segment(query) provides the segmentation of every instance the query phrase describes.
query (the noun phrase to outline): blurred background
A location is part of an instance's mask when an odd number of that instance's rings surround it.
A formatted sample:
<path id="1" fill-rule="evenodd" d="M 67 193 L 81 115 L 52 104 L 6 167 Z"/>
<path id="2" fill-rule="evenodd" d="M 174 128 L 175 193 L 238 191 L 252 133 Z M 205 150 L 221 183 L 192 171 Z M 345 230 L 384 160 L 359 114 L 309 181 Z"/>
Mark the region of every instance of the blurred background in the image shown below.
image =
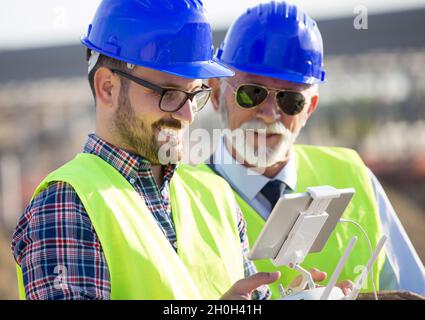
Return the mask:
<path id="1" fill-rule="evenodd" d="M 355 148 L 382 183 L 421 259 L 425 260 L 425 180 L 425 2 L 421 0 L 369 0 L 361 1 L 302 0 L 292 2 L 299 5 L 317 20 L 323 38 L 328 82 L 319 88 L 321 94 L 319 107 L 297 141 L 318 145 L 334 145 Z M 86 77 L 85 49 L 79 44 L 79 36 L 84 33 L 100 1 L 96 0 L 43 0 L 37 1 L 1 0 L 0 13 L 0 299 L 17 299 L 17 288 L 14 263 L 10 248 L 11 235 L 35 188 L 47 173 L 63 164 L 81 150 L 88 134 L 94 130 L 94 105 Z M 230 23 L 248 7 L 264 1 L 246 0 L 203 0 L 213 25 L 216 48 L 220 44 Z M 210 130 L 221 127 L 219 118 L 208 105 L 198 116 L 192 128 L 206 128 Z M 367 29 L 356 29 L 354 22 L 360 11 L 367 12 Z"/>

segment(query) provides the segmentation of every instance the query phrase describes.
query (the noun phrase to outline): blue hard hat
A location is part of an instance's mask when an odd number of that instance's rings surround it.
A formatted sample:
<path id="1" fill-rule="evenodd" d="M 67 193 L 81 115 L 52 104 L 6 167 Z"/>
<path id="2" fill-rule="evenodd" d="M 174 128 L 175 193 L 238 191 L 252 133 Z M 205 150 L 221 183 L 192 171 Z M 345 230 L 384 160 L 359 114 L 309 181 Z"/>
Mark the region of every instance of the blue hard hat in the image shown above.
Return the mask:
<path id="1" fill-rule="evenodd" d="M 294 5 L 283 2 L 269 2 L 249 9 L 233 23 L 228 32 L 216 55 L 217 60 L 237 70 L 258 75 L 271 77 L 304 84 L 322 83 L 325 79 L 325 73 L 323 65 L 323 47 L 321 35 L 316 22 Z"/>
<path id="2" fill-rule="evenodd" d="M 96 14 L 88 28 L 88 33 L 81 38 L 82 44 L 94 51 L 109 57 L 129 63 L 161 71 L 183 77 L 197 79 L 232 76 L 234 72 L 213 59 L 213 47 L 211 27 L 206 17 L 205 10 L 200 0 L 103 0 L 97 10 Z"/>

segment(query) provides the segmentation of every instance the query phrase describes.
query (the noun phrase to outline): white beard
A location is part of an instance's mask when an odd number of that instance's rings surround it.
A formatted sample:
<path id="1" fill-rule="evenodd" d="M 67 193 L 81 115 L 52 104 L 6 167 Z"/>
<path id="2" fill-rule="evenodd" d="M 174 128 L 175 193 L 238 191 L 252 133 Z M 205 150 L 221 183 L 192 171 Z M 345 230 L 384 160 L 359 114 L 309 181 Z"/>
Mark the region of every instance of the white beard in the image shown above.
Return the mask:
<path id="1" fill-rule="evenodd" d="M 261 121 L 257 120 L 253 120 L 245 123 L 238 129 L 233 130 L 234 136 L 242 135 L 244 139 L 238 138 L 234 139 L 234 142 L 227 140 L 233 147 L 237 153 L 239 157 L 242 157 L 244 161 L 253 166 L 259 168 L 264 168 L 269 167 L 283 160 L 285 156 L 289 151 L 298 136 L 298 133 L 293 133 L 284 126 L 281 122 L 277 122 L 268 125 Z M 280 134 L 280 139 L 277 145 L 273 147 L 267 147 L 266 145 L 265 134 Z M 254 139 L 253 135 L 248 133 L 248 131 L 253 130 L 258 131 L 258 146 L 254 147 Z M 236 133 L 237 130 L 242 130 L 242 134 L 240 131 Z"/>

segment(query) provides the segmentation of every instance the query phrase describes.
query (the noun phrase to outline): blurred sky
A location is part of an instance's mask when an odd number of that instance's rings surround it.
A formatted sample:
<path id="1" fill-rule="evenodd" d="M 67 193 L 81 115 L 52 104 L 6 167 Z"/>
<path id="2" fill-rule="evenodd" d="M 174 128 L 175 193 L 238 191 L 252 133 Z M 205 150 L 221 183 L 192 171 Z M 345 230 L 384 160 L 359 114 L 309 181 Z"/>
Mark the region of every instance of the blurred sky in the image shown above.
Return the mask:
<path id="1" fill-rule="evenodd" d="M 84 33 L 94 14 L 100 0 L 0 0 L 0 50 L 58 45 L 77 43 L 80 35 Z M 298 4 L 315 19 L 327 19 L 335 17 L 355 16 L 354 9 L 357 5 L 365 5 L 369 14 L 381 12 L 395 11 L 414 8 L 425 7 L 425 0 L 343 0 L 339 1 L 333 0 L 293 0 L 289 2 Z M 216 30 L 225 28 L 248 7 L 263 2 L 268 2 L 269 0 L 202 0 L 208 11 L 211 23 Z"/>

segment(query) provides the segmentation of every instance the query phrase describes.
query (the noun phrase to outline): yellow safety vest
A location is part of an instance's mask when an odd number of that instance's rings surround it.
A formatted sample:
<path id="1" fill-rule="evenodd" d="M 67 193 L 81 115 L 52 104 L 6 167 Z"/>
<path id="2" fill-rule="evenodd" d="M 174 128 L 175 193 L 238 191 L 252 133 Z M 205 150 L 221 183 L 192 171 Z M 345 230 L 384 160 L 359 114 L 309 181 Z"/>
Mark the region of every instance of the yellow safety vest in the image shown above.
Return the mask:
<path id="1" fill-rule="evenodd" d="M 244 277 L 243 258 L 235 213 L 236 203 L 230 187 L 222 178 L 187 165 L 179 165 L 170 183 L 170 197 L 173 220 L 175 225 L 178 242 L 178 255 L 172 247 L 143 201 L 128 181 L 114 168 L 96 155 L 86 154 L 79 154 L 71 161 L 47 176 L 35 191 L 33 198 L 54 181 L 64 181 L 74 188 L 82 202 L 93 225 L 102 247 L 109 271 L 111 284 L 111 299 L 218 299 L 238 280 Z M 18 279 L 21 298 L 26 298 L 21 271 L 18 265 Z"/>
<path id="2" fill-rule="evenodd" d="M 309 186 L 329 185 L 339 188 L 354 188 L 356 192 L 351 202 L 344 213 L 342 218 L 356 221 L 364 228 L 368 235 L 374 248 L 382 235 L 378 210 L 369 176 L 366 167 L 360 157 L 354 150 L 332 147 L 318 147 L 303 145 L 294 145 L 297 170 L 297 186 L 295 192 L 306 192 Z M 306 269 L 315 268 L 327 272 L 328 278 L 322 284 L 326 284 L 338 262 L 345 248 L 352 236 L 357 236 L 358 240 L 338 280 L 355 280 L 360 274 L 370 257 L 370 251 L 367 241 L 361 231 L 352 224 L 338 223 L 323 250 L 319 253 L 309 254 L 301 265 Z M 235 196 L 247 223 L 247 231 L 249 242 L 253 245 L 265 224 L 264 219 L 235 191 Z M 273 271 L 280 270 L 282 274 L 280 280 L 270 285 L 273 294 L 272 298 L 280 297 L 278 286 L 280 282 L 286 287 L 300 273 L 286 267 L 275 267 L 269 259 L 254 261 L 258 271 Z M 384 252 L 380 253 L 373 269 L 373 273 L 375 284 L 379 289 L 379 275 L 385 261 Z M 367 284 L 363 291 L 372 291 L 371 280 L 369 276 Z M 202 163 L 199 168 L 211 172 L 210 168 Z"/>

